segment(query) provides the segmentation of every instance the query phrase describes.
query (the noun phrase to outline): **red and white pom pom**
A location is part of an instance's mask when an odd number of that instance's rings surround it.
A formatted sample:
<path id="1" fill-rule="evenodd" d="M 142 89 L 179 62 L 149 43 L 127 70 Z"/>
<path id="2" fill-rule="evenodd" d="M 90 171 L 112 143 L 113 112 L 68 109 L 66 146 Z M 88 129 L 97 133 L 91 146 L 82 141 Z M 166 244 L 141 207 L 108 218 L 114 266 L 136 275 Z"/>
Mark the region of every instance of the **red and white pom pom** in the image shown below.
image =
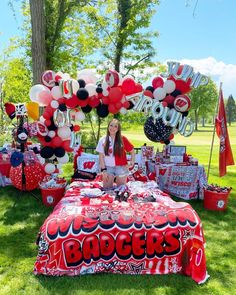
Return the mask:
<path id="1" fill-rule="evenodd" d="M 119 82 L 120 79 L 119 74 L 117 71 L 113 70 L 108 70 L 108 71 L 105 76 L 105 80 L 107 84 L 111 87 L 115 87 L 118 86 Z"/>
<path id="2" fill-rule="evenodd" d="M 191 105 L 191 101 L 189 97 L 186 95 L 179 95 L 179 97 L 178 95 L 174 101 L 174 107 L 177 111 L 181 112 L 185 112 L 189 110 Z"/>

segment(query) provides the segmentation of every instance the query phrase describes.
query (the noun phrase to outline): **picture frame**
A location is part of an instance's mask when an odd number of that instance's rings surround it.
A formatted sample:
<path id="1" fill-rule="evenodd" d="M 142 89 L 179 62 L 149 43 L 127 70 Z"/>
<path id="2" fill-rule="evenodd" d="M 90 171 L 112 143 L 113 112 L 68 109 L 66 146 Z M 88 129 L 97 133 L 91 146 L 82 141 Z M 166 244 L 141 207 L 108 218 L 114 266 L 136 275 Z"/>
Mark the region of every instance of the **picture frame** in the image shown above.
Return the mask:
<path id="1" fill-rule="evenodd" d="M 176 146 L 170 146 L 170 155 L 173 156 L 183 156 L 186 152 L 186 146 L 178 146 L 174 145 Z"/>

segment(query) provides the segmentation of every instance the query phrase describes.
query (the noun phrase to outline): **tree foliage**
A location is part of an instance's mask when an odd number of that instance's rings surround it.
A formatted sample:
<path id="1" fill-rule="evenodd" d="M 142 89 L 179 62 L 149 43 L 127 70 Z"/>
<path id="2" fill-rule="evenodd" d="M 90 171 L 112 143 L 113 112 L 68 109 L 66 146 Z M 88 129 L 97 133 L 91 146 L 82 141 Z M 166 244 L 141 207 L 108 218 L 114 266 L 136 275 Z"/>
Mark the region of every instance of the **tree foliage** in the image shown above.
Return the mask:
<path id="1" fill-rule="evenodd" d="M 191 106 L 190 113 L 192 117 L 193 115 L 195 122 L 195 130 L 198 130 L 198 120 L 200 116 L 202 117 L 206 117 L 207 115 L 214 114 L 218 95 L 217 87 L 215 83 L 212 79 L 209 79 L 209 83 L 207 85 L 203 86 L 199 86 L 198 88 L 194 89 L 190 92 L 189 96 L 191 100 Z"/>
<path id="2" fill-rule="evenodd" d="M 226 106 L 226 112 L 227 120 L 229 124 L 230 126 L 231 124 L 231 123 L 236 121 L 236 106 L 235 101 L 232 95 L 230 95 L 227 101 Z"/>
<path id="3" fill-rule="evenodd" d="M 88 12 L 88 16 L 92 22 L 96 24 L 100 29 L 98 32 L 102 41 L 100 50 L 101 62 L 107 61 L 105 67 L 112 67 L 119 72 L 126 73 L 138 68 L 141 69 L 152 64 L 151 59 L 155 53 L 155 49 L 152 45 L 152 40 L 158 36 L 158 33 L 153 31 L 147 31 L 150 26 L 151 20 L 159 1 L 143 0 L 119 0 L 113 1 L 98 1 L 99 9 L 90 9 Z"/>

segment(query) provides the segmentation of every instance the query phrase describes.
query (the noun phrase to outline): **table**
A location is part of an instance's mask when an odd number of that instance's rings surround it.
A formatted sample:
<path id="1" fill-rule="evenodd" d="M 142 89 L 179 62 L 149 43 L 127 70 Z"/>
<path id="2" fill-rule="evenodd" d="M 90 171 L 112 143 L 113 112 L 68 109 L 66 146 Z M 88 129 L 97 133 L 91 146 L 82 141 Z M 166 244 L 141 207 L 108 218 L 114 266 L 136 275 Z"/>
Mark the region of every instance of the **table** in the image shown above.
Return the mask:
<path id="1" fill-rule="evenodd" d="M 163 164 L 155 165 L 155 168 L 157 176 L 157 180 L 159 184 L 159 188 L 163 191 L 168 193 L 172 195 L 186 200 L 195 199 L 203 199 L 203 188 L 207 181 L 205 170 L 202 165 L 194 166 L 191 165 L 185 166 L 172 163 L 170 164 Z"/>

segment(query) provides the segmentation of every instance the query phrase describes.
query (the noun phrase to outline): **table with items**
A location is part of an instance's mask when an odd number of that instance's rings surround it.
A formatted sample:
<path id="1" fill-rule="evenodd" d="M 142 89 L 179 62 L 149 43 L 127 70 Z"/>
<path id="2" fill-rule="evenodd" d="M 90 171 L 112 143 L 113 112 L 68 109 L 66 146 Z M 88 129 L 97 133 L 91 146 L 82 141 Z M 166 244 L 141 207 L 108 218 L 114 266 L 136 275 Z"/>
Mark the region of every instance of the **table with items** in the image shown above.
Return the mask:
<path id="1" fill-rule="evenodd" d="M 203 199 L 204 187 L 207 182 L 205 170 L 202 165 L 195 166 L 191 165 L 183 165 L 171 163 L 169 164 L 156 164 L 155 167 L 156 172 L 159 183 L 159 188 L 163 191 L 168 193 L 174 196 L 187 200 L 192 199 L 196 199 L 198 198 Z"/>

